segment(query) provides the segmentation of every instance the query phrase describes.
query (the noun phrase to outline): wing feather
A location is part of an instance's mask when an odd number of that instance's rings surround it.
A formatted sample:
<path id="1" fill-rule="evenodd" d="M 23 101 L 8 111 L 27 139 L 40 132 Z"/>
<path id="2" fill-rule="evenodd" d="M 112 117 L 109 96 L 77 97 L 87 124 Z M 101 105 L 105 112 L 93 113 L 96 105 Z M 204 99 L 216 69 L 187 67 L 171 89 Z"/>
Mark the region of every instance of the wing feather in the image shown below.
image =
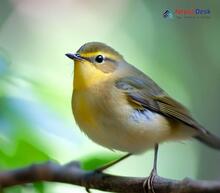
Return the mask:
<path id="1" fill-rule="evenodd" d="M 120 78 L 116 83 L 117 88 L 122 90 L 125 94 L 130 103 L 133 103 L 140 106 L 141 108 L 145 108 L 152 111 L 156 112 L 170 118 L 181 121 L 182 122 L 187 125 L 200 130 L 204 130 L 203 129 L 191 116 L 188 110 L 182 105 L 181 104 L 170 97 L 154 82 L 149 78 L 147 77 L 143 78 L 131 77 Z"/>

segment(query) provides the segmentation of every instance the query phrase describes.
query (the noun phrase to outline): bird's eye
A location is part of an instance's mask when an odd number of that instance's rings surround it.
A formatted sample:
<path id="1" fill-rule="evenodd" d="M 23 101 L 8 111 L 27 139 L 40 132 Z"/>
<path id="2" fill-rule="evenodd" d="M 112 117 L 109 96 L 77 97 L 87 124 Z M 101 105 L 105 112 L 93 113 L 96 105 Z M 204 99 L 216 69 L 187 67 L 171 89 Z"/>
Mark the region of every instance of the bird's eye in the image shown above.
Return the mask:
<path id="1" fill-rule="evenodd" d="M 95 61 L 98 63 L 102 63 L 104 61 L 104 57 L 101 55 L 99 55 L 95 57 Z"/>

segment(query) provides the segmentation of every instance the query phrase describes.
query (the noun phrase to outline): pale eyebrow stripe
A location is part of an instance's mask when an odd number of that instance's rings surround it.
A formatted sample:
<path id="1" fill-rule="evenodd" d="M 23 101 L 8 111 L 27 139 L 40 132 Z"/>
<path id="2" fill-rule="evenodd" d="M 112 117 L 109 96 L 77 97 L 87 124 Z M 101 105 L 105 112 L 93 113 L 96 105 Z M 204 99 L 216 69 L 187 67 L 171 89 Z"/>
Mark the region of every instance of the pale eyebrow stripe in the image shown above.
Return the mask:
<path id="1" fill-rule="evenodd" d="M 91 53 L 80 54 L 81 56 L 88 59 L 92 57 L 94 57 L 98 55 L 102 55 L 107 59 L 111 61 L 117 61 L 117 57 L 118 59 L 117 55 L 115 58 L 115 55 L 107 53 L 97 52 L 89 52 Z"/>

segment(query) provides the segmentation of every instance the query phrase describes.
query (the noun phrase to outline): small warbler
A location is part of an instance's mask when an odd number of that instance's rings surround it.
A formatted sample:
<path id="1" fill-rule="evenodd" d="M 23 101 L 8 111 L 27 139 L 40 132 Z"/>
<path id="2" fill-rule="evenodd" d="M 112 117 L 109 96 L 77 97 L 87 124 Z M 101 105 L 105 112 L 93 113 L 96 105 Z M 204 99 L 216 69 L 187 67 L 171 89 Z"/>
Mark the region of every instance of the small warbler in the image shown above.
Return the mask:
<path id="1" fill-rule="evenodd" d="M 95 42 L 91 42 L 83 45 L 75 54 L 69 53 L 65 55 L 74 60 L 75 64 L 74 69 L 74 80 L 73 84 L 74 88 L 72 98 L 72 108 L 75 119 L 81 130 L 87 134 L 92 140 L 99 144 L 108 148 L 128 152 L 125 156 L 96 170 L 101 171 L 107 168 L 133 154 L 141 153 L 151 148 L 155 147 L 154 166 L 150 176 L 145 183 L 154 192 L 152 184 L 153 180 L 157 173 L 156 168 L 158 144 L 170 140 L 181 140 L 194 137 L 209 146 L 216 149 L 220 149 L 220 139 L 209 132 L 196 121 L 192 117 L 188 110 L 178 102 L 173 99 L 150 78 L 138 69 L 126 62 L 124 58 L 117 51 L 103 43 Z"/>

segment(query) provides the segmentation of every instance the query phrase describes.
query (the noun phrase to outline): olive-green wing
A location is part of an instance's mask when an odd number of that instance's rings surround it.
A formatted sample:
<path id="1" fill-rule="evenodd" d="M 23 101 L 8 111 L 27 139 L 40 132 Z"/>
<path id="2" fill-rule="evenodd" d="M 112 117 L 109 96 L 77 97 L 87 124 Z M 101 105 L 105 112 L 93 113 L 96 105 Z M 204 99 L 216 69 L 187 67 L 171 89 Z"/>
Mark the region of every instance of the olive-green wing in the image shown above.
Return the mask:
<path id="1" fill-rule="evenodd" d="M 120 79 L 116 81 L 116 87 L 124 92 L 127 97 L 127 100 L 131 103 L 133 103 L 140 106 L 140 108 L 145 108 L 163 115 L 168 117 L 174 119 L 178 120 L 194 128 L 200 129 L 203 130 L 201 126 L 192 118 L 188 110 L 182 105 L 181 104 L 170 97 L 154 82 L 149 78 L 147 77 L 142 78 L 134 77 L 126 77 Z"/>

